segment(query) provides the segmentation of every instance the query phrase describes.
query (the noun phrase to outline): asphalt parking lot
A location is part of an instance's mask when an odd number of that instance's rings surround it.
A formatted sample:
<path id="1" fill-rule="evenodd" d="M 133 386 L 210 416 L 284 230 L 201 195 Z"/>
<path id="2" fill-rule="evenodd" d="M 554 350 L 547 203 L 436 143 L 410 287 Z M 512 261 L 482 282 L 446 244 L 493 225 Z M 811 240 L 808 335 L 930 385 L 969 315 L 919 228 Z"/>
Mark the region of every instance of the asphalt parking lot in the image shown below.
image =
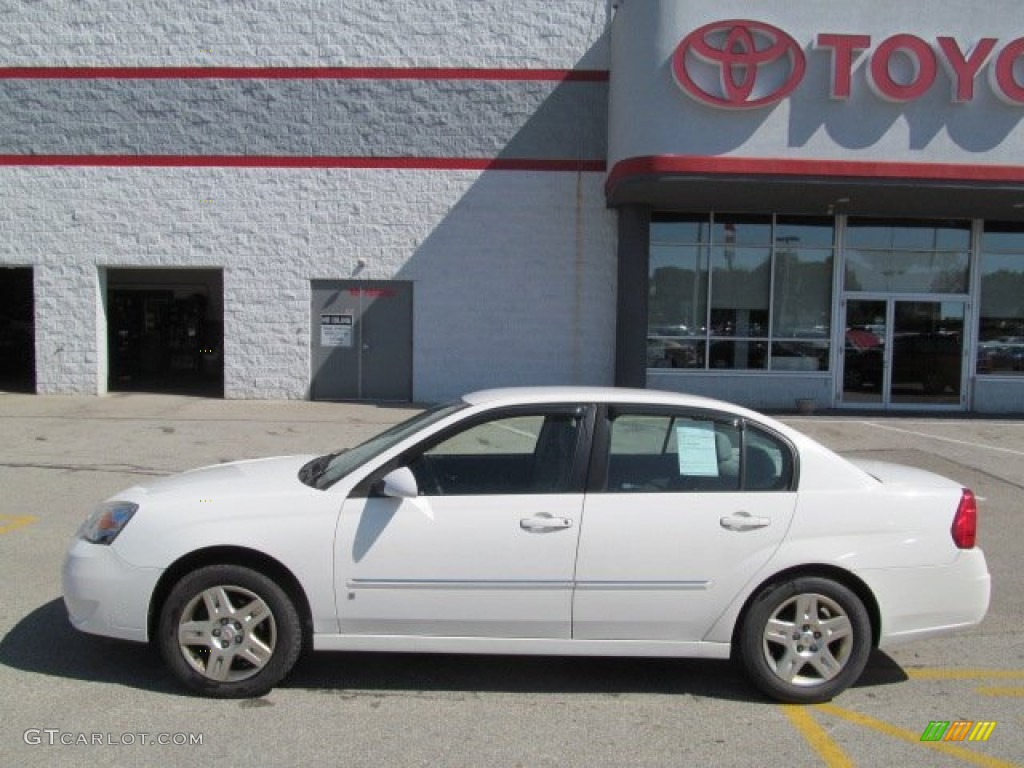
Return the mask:
<path id="1" fill-rule="evenodd" d="M 207 400 L 153 395 L 66 398 L 0 395 L 0 766 L 216 764 L 383 766 L 738 766 L 1015 765 L 1024 760 L 1024 568 L 1024 421 L 831 414 L 782 418 L 841 453 L 897 461 L 943 473 L 973 488 L 981 501 L 979 543 L 986 551 L 995 589 L 989 615 L 980 627 L 947 638 L 919 642 L 874 655 L 861 683 L 828 705 L 794 709 L 765 701 L 727 662 L 349 654 L 317 654 L 303 660 L 287 682 L 260 700 L 211 702 L 182 692 L 149 648 L 77 634 L 68 624 L 60 598 L 60 566 L 65 545 L 95 502 L 143 479 L 224 460 L 289 453 L 324 452 L 353 444 L 405 417 L 411 410 L 364 405 Z M 921 742 L 921 736 L 932 721 L 994 723 L 986 741 Z"/>

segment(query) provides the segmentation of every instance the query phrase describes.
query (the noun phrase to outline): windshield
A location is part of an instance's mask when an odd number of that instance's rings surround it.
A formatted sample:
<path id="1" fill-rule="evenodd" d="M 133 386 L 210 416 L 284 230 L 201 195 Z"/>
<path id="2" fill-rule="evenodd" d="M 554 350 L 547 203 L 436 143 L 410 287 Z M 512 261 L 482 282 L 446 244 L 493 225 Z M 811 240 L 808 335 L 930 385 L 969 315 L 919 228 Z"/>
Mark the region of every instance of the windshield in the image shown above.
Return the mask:
<path id="1" fill-rule="evenodd" d="M 468 406 L 463 401 L 436 406 L 390 428 L 359 445 L 348 450 L 318 458 L 307 464 L 300 473 L 300 480 L 321 490 L 330 486 L 360 466 L 417 432 Z"/>

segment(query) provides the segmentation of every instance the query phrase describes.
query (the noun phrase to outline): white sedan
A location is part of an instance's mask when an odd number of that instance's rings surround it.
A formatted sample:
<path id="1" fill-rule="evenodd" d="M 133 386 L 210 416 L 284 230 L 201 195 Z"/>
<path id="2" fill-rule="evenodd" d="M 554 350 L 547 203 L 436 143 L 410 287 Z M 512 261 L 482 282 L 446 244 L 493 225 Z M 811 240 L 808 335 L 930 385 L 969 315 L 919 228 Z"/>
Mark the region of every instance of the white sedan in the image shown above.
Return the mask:
<path id="1" fill-rule="evenodd" d="M 348 451 L 330 455 L 274 458 L 210 466 L 128 489 L 105 502 L 85 521 L 69 548 L 63 570 L 64 598 L 73 626 L 90 633 L 156 643 L 177 679 L 200 693 L 221 697 L 261 696 L 286 676 L 303 650 L 738 658 L 759 690 L 781 701 L 804 703 L 828 700 L 858 680 L 871 650 L 978 624 L 989 606 L 990 580 L 984 555 L 975 545 L 976 505 L 973 494 L 951 480 L 909 467 L 844 459 L 778 421 L 727 403 L 662 392 L 572 387 L 498 390 L 476 393 L 423 413 Z"/>

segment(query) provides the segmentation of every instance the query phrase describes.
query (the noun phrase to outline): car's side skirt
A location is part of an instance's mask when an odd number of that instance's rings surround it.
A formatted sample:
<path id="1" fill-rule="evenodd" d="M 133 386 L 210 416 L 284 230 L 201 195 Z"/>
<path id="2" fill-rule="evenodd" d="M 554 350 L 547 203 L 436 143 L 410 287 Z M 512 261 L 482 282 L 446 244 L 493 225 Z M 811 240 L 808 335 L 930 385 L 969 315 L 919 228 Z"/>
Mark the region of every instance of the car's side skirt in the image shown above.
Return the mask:
<path id="1" fill-rule="evenodd" d="M 331 651 L 442 653 L 577 656 L 678 657 L 729 659 L 731 647 L 728 643 L 617 640 L 584 640 L 562 639 L 459 637 L 316 634 L 313 639 L 314 651 Z"/>

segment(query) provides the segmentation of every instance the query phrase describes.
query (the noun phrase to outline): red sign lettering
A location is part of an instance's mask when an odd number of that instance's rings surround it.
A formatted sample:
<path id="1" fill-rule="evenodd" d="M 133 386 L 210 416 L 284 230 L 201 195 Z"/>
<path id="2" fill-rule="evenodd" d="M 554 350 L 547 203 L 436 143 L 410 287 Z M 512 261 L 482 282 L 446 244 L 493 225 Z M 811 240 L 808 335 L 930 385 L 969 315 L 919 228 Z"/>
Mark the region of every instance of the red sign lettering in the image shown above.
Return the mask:
<path id="1" fill-rule="evenodd" d="M 868 34 L 818 33 L 814 47 L 830 55 L 830 96 L 836 100 L 849 100 L 853 93 L 853 78 L 859 58 L 867 57 L 863 72 L 872 91 L 883 100 L 904 104 L 921 98 L 935 86 L 940 64 L 949 78 L 953 103 L 973 102 L 979 75 L 987 68 L 990 89 L 1005 103 L 1024 107 L 1024 37 L 1013 39 L 998 50 L 998 38 L 980 38 L 967 53 L 953 36 L 939 36 L 933 42 L 905 32 L 887 37 L 875 45 Z M 745 20 L 724 20 L 702 26 L 685 37 L 672 55 L 672 68 L 677 82 L 686 93 L 708 106 L 731 108 L 756 108 L 774 105 L 800 87 L 810 63 L 797 42 L 783 30 L 761 22 Z"/>
<path id="2" fill-rule="evenodd" d="M 969 57 L 965 58 L 956 40 L 950 37 L 938 37 L 938 43 L 944 55 L 943 62 L 953 82 L 953 100 L 960 103 L 972 101 L 974 97 L 974 82 L 979 72 L 988 60 L 998 41 L 993 38 L 985 38 L 979 41 L 972 51 Z"/>
<path id="3" fill-rule="evenodd" d="M 897 102 L 911 101 L 919 98 L 932 87 L 937 73 L 937 62 L 933 49 L 922 39 L 911 35 L 901 34 L 885 39 L 874 52 L 868 70 L 868 81 L 875 93 L 886 100 Z M 900 83 L 891 75 L 893 58 L 900 53 L 909 60 L 914 73 L 908 83 Z"/>
<path id="4" fill-rule="evenodd" d="M 1024 105 L 1024 86 L 1017 79 L 1015 75 L 1015 65 L 1017 61 L 1024 53 L 1024 38 L 1019 38 L 1008 44 L 1001 52 L 996 61 L 994 69 L 989 70 L 994 73 L 990 78 L 996 94 L 1007 103 L 1015 105 Z"/>
<path id="5" fill-rule="evenodd" d="M 832 81 L 831 95 L 833 99 L 842 100 L 848 99 L 851 94 L 851 79 L 855 52 L 864 50 L 870 47 L 871 38 L 867 35 L 820 34 L 817 40 L 817 48 L 832 49 Z"/>

